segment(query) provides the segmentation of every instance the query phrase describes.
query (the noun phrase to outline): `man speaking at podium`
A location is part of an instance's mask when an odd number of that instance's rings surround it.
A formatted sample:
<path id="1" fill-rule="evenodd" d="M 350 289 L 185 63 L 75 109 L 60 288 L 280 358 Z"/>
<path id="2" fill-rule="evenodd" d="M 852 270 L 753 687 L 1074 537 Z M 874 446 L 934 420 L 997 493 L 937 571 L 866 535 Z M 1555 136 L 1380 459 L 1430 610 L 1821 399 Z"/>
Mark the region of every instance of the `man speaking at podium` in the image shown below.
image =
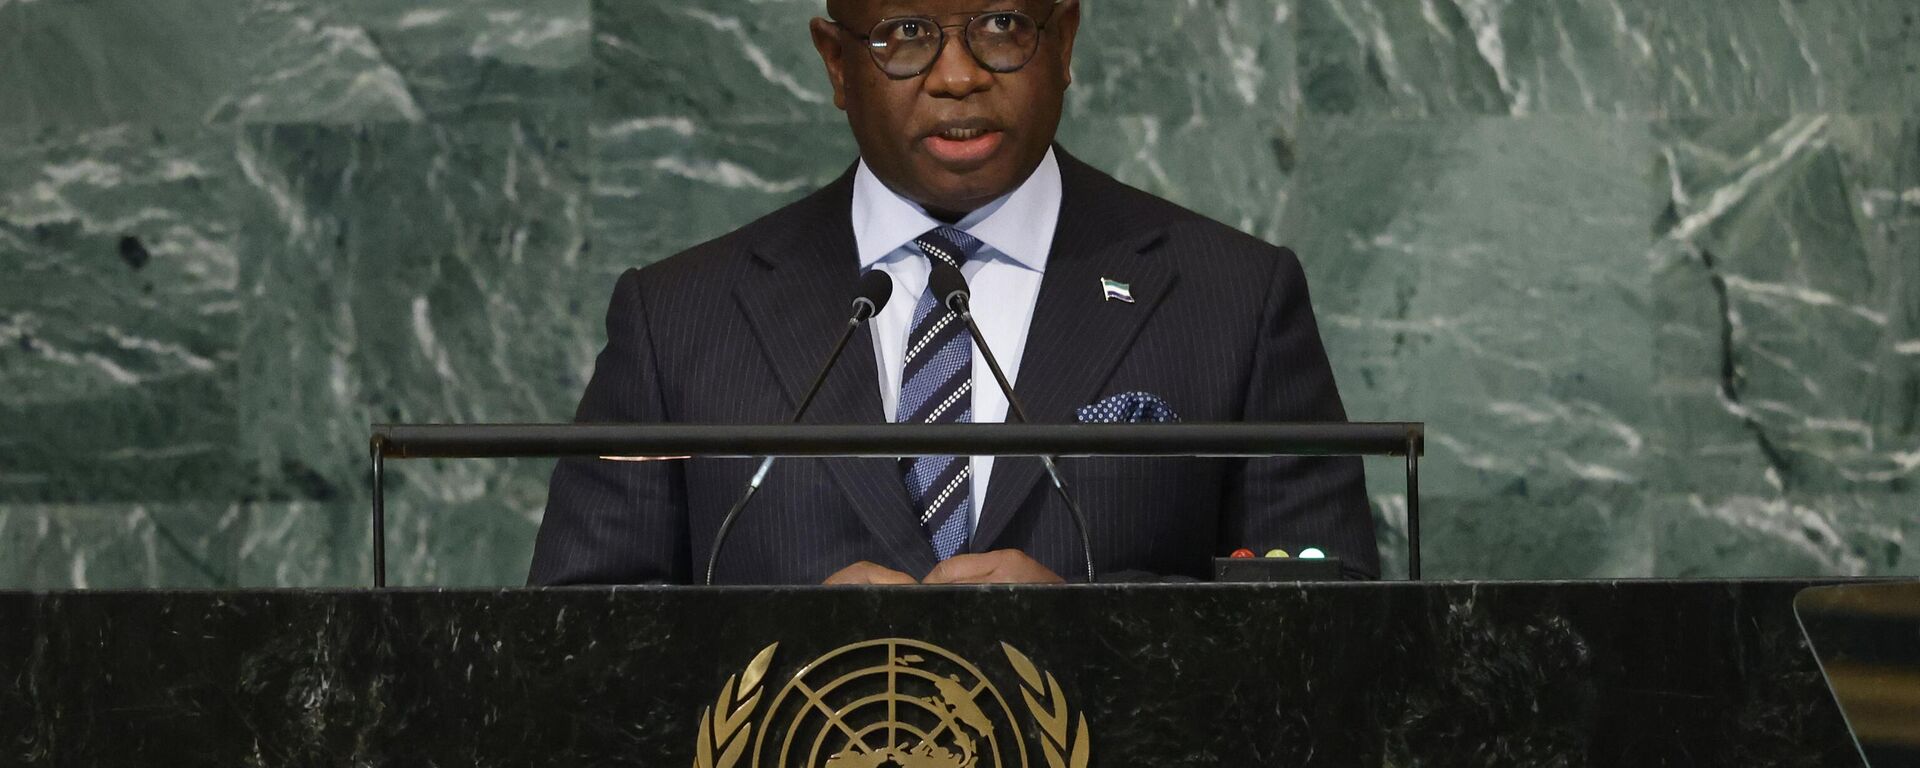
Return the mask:
<path id="1" fill-rule="evenodd" d="M 1081 12 L 1079 0 L 831 0 L 810 34 L 860 149 L 860 160 L 834 183 L 741 229 L 619 278 L 607 313 L 607 344 L 576 413 L 576 421 L 775 424 L 789 421 L 841 329 L 863 273 L 879 270 L 892 279 L 891 297 L 829 372 L 804 423 L 1001 422 L 1009 404 L 967 334 L 927 288 L 936 258 L 958 268 L 972 294 L 972 314 L 1032 421 L 1344 422 L 1345 415 L 1311 309 L 1303 271 L 1295 255 L 1120 183 L 1054 146 Z M 902 583 L 1056 582 L 1082 574 L 1081 540 L 1037 459 L 1022 457 L 783 460 L 735 524 L 714 569 L 715 583 Z M 1359 577 L 1378 576 L 1378 556 L 1358 458 L 1250 459 L 1073 459 L 1059 465 L 1088 520 L 1092 552 L 1101 573 L 1205 578 L 1213 557 L 1241 548 L 1320 548 Z M 753 462 L 714 460 L 630 462 L 567 458 L 556 467 L 530 573 L 531 584 L 685 583 L 700 580 L 716 531 L 757 467 Z"/>

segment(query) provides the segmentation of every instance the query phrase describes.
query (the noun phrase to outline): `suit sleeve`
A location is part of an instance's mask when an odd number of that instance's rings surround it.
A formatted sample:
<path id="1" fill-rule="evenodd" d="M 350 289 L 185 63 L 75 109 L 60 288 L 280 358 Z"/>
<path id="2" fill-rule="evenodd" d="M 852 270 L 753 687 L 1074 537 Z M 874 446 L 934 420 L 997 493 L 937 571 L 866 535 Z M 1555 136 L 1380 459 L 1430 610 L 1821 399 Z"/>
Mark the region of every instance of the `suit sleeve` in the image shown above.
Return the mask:
<path id="1" fill-rule="evenodd" d="M 1293 552 L 1312 546 L 1341 559 L 1351 575 L 1377 579 L 1381 569 L 1361 460 L 1357 457 L 1278 457 L 1245 461 L 1229 479 L 1222 509 L 1220 556 L 1242 546 L 1261 552 L 1273 547 Z M 1245 422 L 1343 422 L 1347 419 L 1313 313 L 1304 272 L 1293 251 L 1280 247 L 1258 331 L 1256 355 L 1245 399 Z"/>
<path id="2" fill-rule="evenodd" d="M 624 462 L 589 458 L 560 459 L 551 477 L 547 508 L 538 532 L 529 579 L 529 585 L 685 583 L 690 572 L 685 487 L 681 461 Z M 606 318 L 607 344 L 597 358 L 594 372 L 576 412 L 575 422 L 663 422 L 667 416 L 638 270 L 629 270 L 618 280 Z"/>

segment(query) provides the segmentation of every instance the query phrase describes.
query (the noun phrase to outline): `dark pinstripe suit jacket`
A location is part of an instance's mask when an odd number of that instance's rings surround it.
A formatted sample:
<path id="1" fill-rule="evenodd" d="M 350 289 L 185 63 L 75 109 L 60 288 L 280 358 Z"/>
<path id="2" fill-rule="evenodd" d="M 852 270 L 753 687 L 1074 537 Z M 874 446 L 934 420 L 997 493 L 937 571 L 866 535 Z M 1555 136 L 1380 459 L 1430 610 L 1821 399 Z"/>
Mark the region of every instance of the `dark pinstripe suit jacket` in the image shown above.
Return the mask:
<path id="1" fill-rule="evenodd" d="M 1115 393 L 1138 390 L 1160 395 L 1188 422 L 1346 420 L 1313 315 L 1303 273 L 1295 255 L 1137 190 L 1059 152 L 1064 201 L 1016 386 L 1034 421 L 1073 423 L 1076 408 Z M 808 197 L 718 239 L 620 277 L 606 318 L 608 339 L 575 417 L 587 422 L 784 423 L 842 326 L 858 278 L 849 174 Z M 1088 516 L 1099 569 L 1205 577 L 1212 556 L 1246 547 L 1322 548 L 1367 575 L 1378 574 L 1378 559 L 1360 461 L 1352 458 L 1289 458 L 1260 460 L 1065 459 L 1061 468 Z M 533 584 L 687 582 L 695 578 L 722 517 L 755 467 L 746 460 L 629 463 L 563 459 L 554 472 L 529 578 Z M 736 525 L 718 565 L 715 581 L 735 583 L 816 583 L 850 562 L 868 560 L 921 577 L 936 564 L 919 529 L 895 461 L 886 459 L 782 460 Z M 1078 538 L 1034 458 L 1006 458 L 996 463 L 969 551 L 1018 548 L 1071 580 L 1079 571 Z M 832 373 L 805 421 L 812 423 L 884 422 L 871 341 L 862 330 Z M 1103 301 L 1102 277 L 1130 284 L 1135 303 Z"/>

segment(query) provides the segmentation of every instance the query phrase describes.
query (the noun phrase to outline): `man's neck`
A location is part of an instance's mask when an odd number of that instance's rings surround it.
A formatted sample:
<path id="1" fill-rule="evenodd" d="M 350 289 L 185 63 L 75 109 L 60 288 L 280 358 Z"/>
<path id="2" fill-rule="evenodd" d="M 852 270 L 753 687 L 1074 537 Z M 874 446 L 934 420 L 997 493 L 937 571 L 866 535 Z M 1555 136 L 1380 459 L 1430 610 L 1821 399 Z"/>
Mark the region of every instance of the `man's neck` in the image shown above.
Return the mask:
<path id="1" fill-rule="evenodd" d="M 973 211 L 958 212 L 949 211 L 936 207 L 923 204 L 921 206 L 928 216 L 945 224 L 952 225 L 957 224 Z"/>

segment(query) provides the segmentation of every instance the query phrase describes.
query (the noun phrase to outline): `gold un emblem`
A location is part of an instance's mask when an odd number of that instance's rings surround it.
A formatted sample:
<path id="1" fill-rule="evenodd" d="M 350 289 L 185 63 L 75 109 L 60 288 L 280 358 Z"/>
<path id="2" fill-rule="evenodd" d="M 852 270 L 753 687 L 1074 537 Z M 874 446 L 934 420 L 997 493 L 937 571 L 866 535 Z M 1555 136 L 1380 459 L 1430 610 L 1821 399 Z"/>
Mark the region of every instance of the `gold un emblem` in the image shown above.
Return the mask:
<path id="1" fill-rule="evenodd" d="M 766 677 L 779 643 L 767 646 L 738 674 L 727 678 L 714 705 L 702 711 L 693 768 L 989 768 L 1030 768 L 1023 730 L 1006 698 L 976 666 L 948 650 L 916 639 L 885 638 L 842 646 L 806 664 L 769 698 Z M 1019 680 L 1020 704 L 1036 726 L 1045 768 L 1087 768 L 1090 743 L 1086 718 L 1071 711 L 1057 681 L 1004 642 L 999 646 Z"/>

